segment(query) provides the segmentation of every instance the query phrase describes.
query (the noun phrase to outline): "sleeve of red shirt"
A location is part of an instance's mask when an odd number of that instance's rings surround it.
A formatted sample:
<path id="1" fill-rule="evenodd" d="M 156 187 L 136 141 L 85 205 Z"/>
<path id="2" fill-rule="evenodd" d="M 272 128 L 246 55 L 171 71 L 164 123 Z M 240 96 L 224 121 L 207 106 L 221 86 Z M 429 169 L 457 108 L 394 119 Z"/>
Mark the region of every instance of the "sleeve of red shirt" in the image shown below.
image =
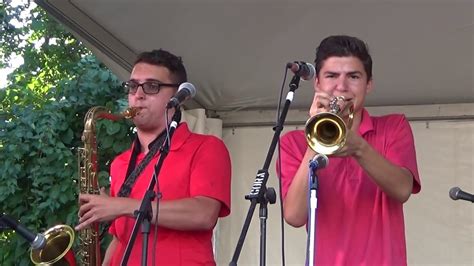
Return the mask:
<path id="1" fill-rule="evenodd" d="M 219 200 L 222 204 L 221 209 L 219 213 L 219 217 L 223 217 L 230 214 L 231 188 L 231 165 L 229 153 L 223 142 L 219 139 L 213 136 L 209 136 L 200 146 L 194 157 L 191 167 L 190 188 L 190 196 L 205 196 Z"/>
<path id="2" fill-rule="evenodd" d="M 307 148 L 306 143 L 303 132 L 300 130 L 294 130 L 296 131 L 291 131 L 284 135 L 280 140 L 279 159 L 276 164 L 276 169 L 277 173 L 281 180 L 282 191 L 282 195 L 283 199 L 285 199 L 289 187 L 291 183 L 293 178 L 297 171 L 300 165 L 305 152 Z"/>
<path id="3" fill-rule="evenodd" d="M 386 145 L 386 158 L 393 163 L 401 167 L 408 169 L 413 174 L 414 181 L 412 193 L 418 193 L 421 189 L 421 184 L 418 171 L 416 158 L 416 154 L 413 134 L 409 123 L 404 115 L 398 115 L 393 117 L 389 123 L 390 131 L 387 131 L 387 134 L 391 134 L 385 139 L 387 140 Z"/>

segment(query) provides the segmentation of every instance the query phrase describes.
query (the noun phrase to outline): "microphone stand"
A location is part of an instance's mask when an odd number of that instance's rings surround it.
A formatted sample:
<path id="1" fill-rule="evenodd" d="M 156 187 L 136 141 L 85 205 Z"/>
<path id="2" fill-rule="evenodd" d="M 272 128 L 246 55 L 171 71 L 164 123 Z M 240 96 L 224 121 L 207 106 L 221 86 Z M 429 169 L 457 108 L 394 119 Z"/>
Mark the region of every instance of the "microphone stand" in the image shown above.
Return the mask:
<path id="1" fill-rule="evenodd" d="M 318 178 L 316 172 L 319 166 L 317 160 L 313 159 L 309 163 L 309 199 L 310 213 L 308 223 L 308 241 L 307 246 L 308 250 L 307 251 L 308 265 L 313 266 L 315 261 L 315 246 L 316 246 L 315 242 L 316 230 L 315 232 L 316 224 L 316 218 L 317 200 Z"/>
<path id="2" fill-rule="evenodd" d="M 244 197 L 251 202 L 242 230 L 235 250 L 231 261 L 228 265 L 232 266 L 236 266 L 246 237 L 251 220 L 257 204 L 260 204 L 259 216 L 260 220 L 260 265 L 265 266 L 266 260 L 266 233 L 267 205 L 268 203 L 273 204 L 276 202 L 276 194 L 274 188 L 267 188 L 266 185 L 269 175 L 268 170 L 270 164 L 284 124 L 290 105 L 293 100 L 294 92 L 299 86 L 300 78 L 298 75 L 294 75 L 289 85 L 290 90 L 287 95 L 284 107 L 276 125 L 273 129 L 275 132 L 262 169 L 258 170 L 256 177 L 249 194 Z"/>
<path id="3" fill-rule="evenodd" d="M 15 232 L 26 240 L 27 240 L 33 250 L 42 249 L 46 244 L 46 239 L 44 235 L 40 234 L 34 233 L 27 228 L 21 224 L 14 218 L 4 213 L 0 215 L 0 232 L 7 229 L 11 229 L 15 231 Z"/>
<path id="4" fill-rule="evenodd" d="M 157 194 L 153 191 L 155 186 L 164 161 L 169 152 L 170 148 L 171 139 L 177 127 L 179 121 L 181 117 L 181 112 L 177 110 L 170 123 L 168 135 L 168 140 L 165 140 L 161 149 L 160 150 L 160 157 L 154 168 L 154 172 L 146 192 L 139 208 L 133 213 L 136 218 L 134 226 L 121 261 L 121 266 L 126 266 L 128 262 L 138 231 L 139 224 L 141 227 L 141 231 L 143 235 L 142 256 L 142 266 L 147 266 L 148 238 L 150 231 L 150 227 L 153 212 L 151 204 L 156 195 L 158 202 L 161 198 L 161 194 L 158 190 Z"/>

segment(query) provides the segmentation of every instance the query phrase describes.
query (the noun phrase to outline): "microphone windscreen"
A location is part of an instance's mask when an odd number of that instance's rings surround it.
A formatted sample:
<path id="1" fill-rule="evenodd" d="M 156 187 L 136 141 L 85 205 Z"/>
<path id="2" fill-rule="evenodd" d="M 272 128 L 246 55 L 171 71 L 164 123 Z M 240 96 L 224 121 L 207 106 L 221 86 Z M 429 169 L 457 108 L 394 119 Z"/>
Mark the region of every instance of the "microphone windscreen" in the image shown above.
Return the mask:
<path id="1" fill-rule="evenodd" d="M 458 196 L 457 198 L 459 191 L 462 190 L 458 187 L 454 187 L 450 189 L 449 194 L 450 198 L 454 200 L 458 200 Z"/>
<path id="2" fill-rule="evenodd" d="M 318 165 L 318 169 L 322 169 L 326 167 L 329 163 L 329 160 L 327 156 L 323 154 L 318 154 L 312 159 L 316 161 Z"/>
<path id="3" fill-rule="evenodd" d="M 193 84 L 192 84 L 188 82 L 181 83 L 178 89 L 178 92 L 183 89 L 188 90 L 189 92 L 189 97 L 192 98 L 196 95 L 196 89 Z"/>

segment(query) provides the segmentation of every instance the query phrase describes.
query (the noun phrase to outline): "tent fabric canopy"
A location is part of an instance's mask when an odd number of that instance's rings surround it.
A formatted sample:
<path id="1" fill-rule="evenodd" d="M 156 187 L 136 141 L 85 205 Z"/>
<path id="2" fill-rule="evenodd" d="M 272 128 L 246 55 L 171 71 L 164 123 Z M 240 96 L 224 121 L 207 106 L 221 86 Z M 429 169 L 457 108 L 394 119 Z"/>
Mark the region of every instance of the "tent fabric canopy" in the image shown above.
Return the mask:
<path id="1" fill-rule="evenodd" d="M 35 0 L 43 7 L 81 39 L 122 79 L 127 79 L 135 56 L 141 51 L 162 48 L 182 56 L 189 73 L 189 80 L 198 90 L 196 97 L 186 105 L 190 108 L 198 107 L 219 112 L 226 111 L 276 109 L 286 63 L 296 60 L 313 62 L 316 45 L 325 37 L 334 34 L 346 34 L 359 37 L 368 43 L 374 60 L 374 75 L 375 89 L 367 99 L 368 106 L 469 103 L 474 101 L 473 70 L 474 54 L 473 49 L 473 21 L 474 3 L 470 1 L 353 1 L 346 0 L 330 1 L 270 1 L 266 0 L 248 1 L 227 0 L 223 1 L 200 0 L 196 1 L 158 1 L 56 0 Z M 313 93 L 311 82 L 304 82 L 297 92 L 292 108 L 305 110 L 310 105 Z"/>

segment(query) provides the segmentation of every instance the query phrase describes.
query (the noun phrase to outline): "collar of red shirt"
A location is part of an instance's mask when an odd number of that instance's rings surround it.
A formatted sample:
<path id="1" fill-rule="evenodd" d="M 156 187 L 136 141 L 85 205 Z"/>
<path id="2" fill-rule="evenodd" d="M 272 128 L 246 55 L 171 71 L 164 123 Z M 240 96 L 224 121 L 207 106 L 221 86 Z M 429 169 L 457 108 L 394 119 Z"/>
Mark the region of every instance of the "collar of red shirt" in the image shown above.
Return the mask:
<path id="1" fill-rule="evenodd" d="M 359 127 L 359 134 L 362 136 L 368 132 L 374 130 L 372 119 L 372 118 L 369 114 L 365 108 L 363 108 L 362 111 L 361 117 L 361 121 Z"/>
<path id="2" fill-rule="evenodd" d="M 179 149 L 184 143 L 186 140 L 191 134 L 187 125 L 187 123 L 183 122 L 177 127 L 177 128 L 175 132 L 172 137 L 172 141 L 171 148 L 172 151 L 175 150 Z"/>

